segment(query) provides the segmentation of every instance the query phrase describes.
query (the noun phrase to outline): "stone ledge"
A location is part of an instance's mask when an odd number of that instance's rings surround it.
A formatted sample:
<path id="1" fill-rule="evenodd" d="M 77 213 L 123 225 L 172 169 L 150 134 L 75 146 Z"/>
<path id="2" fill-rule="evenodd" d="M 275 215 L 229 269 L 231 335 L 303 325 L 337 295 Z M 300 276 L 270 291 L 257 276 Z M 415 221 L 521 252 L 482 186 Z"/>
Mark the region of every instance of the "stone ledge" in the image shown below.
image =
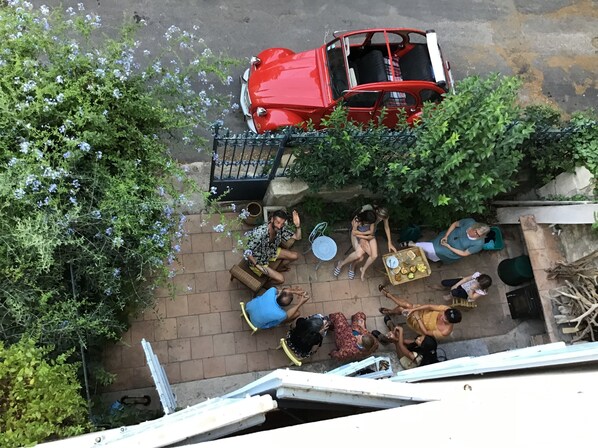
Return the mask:
<path id="1" fill-rule="evenodd" d="M 370 191 L 358 185 L 350 185 L 340 189 L 332 189 L 322 188 L 317 191 L 310 190 L 309 186 L 303 181 L 280 177 L 271 181 L 262 202 L 266 205 L 283 204 L 291 207 L 301 202 L 307 195 L 321 197 L 324 201 L 337 202 L 344 202 L 357 197 L 362 196 L 368 198 L 374 198 L 380 196 L 371 193 Z"/>
<path id="2" fill-rule="evenodd" d="M 552 267 L 555 261 L 565 261 L 564 257 L 557 245 L 549 227 L 545 225 L 537 225 L 534 215 L 526 215 L 520 217 L 520 223 L 528 253 L 532 267 L 534 278 L 540 297 L 547 334 L 550 342 L 559 342 L 565 340 L 555 321 L 554 314 L 554 303 L 550 297 L 549 291 L 561 285 L 559 282 L 548 278 L 548 274 L 545 269 Z"/>

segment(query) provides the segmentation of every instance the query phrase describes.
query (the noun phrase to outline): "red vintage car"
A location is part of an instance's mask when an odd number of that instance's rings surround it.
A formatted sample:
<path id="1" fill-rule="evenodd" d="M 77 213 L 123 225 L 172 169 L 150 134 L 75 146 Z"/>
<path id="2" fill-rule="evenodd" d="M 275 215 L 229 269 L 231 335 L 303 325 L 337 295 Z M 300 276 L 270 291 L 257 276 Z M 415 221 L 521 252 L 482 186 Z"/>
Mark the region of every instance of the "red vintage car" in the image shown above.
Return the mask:
<path id="1" fill-rule="evenodd" d="M 411 120 L 418 116 L 423 104 L 428 101 L 439 102 L 445 93 L 454 87 L 449 62 L 444 60 L 434 30 L 424 31 L 406 28 L 388 29 L 373 29 L 334 33 L 335 39 L 320 48 L 298 53 L 284 48 L 273 48 L 262 51 L 257 57 L 252 57 L 250 66 L 241 77 L 241 106 L 249 128 L 257 134 L 275 130 L 288 126 L 303 126 L 310 119 L 317 128 L 321 128 L 321 119 L 329 114 L 342 101 L 349 108 L 349 117 L 355 121 L 365 123 L 377 118 L 385 109 L 384 124 L 392 128 L 397 124 L 397 112 L 402 109 Z"/>

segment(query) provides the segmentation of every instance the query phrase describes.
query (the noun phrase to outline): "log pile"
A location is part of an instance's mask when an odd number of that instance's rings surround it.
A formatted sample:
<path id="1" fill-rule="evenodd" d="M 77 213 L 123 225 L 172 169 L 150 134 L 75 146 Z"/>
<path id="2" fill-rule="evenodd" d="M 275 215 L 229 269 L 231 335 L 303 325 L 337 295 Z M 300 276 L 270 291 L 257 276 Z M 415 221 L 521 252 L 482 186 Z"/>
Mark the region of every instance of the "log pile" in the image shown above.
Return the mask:
<path id="1" fill-rule="evenodd" d="M 598 250 L 572 263 L 566 263 L 558 262 L 555 267 L 547 270 L 549 279 L 559 279 L 565 282 L 565 285 L 550 291 L 551 298 L 556 302 L 559 312 L 555 317 L 556 323 L 560 325 L 570 324 L 562 328 L 564 334 L 574 334 L 572 342 L 584 340 L 596 341 L 598 334 Z"/>

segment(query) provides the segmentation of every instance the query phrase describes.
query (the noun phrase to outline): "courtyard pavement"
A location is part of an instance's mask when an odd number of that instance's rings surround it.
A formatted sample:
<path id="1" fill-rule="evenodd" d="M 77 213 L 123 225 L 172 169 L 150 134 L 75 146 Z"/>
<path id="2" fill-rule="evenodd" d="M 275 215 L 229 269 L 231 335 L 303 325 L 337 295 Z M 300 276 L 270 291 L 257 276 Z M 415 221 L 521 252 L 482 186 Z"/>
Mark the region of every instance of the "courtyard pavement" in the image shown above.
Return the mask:
<path id="1" fill-rule="evenodd" d="M 156 307 L 131 322 L 131 326 L 118 343 L 107 348 L 104 355 L 104 368 L 118 376 L 108 391 L 119 391 L 147 387 L 153 384 L 140 342 L 143 337 L 150 342 L 171 384 L 274 369 L 289 366 L 289 360 L 278 347 L 280 338 L 286 334 L 287 328 L 283 327 L 259 331 L 253 335 L 240 313 L 239 302 L 251 300 L 251 292 L 236 280 L 231 281 L 228 271 L 242 256 L 233 252 L 231 239 L 213 231 L 214 221 L 197 213 L 188 217 L 186 228 L 187 234 L 179 258 L 181 272 L 172 281 L 176 292 L 173 298 L 167 287 L 156 291 Z M 432 274 L 424 279 L 389 288 L 393 293 L 419 304 L 444 304 L 442 293 L 429 287 L 443 279 L 469 275 L 476 271 L 490 274 L 494 281 L 487 297 L 483 298 L 476 309 L 463 312 L 463 321 L 455 326 L 453 334 L 442 342 L 451 342 L 505 334 L 517 326 L 519 321 L 511 319 L 505 293 L 512 288 L 502 284 L 496 273 L 497 266 L 503 259 L 521 255 L 524 250 L 519 226 L 501 226 L 506 247 L 501 251 L 485 251 L 450 265 L 438 267 L 431 263 Z M 363 283 L 359 278 L 348 280 L 346 268 L 337 280 L 332 276 L 333 262 L 325 262 L 315 271 L 316 259 L 311 252 L 303 253 L 309 246 L 306 236 L 292 248 L 300 253 L 299 259 L 285 275 L 288 285 L 302 287 L 311 294 L 311 299 L 302 308 L 302 315 L 342 311 L 347 317 L 358 311 L 366 312 L 368 329 L 384 331 L 383 317 L 378 310 L 381 306 L 391 307 L 393 303 L 378 292 L 378 285 L 387 279 L 381 260 L 376 260 Z M 349 245 L 348 231 L 331 234 L 338 245 L 336 260 L 342 258 Z M 334 345 L 333 335 L 329 333 L 322 346 L 311 361 L 326 360 Z M 379 246 L 384 249 L 385 243 L 379 235 Z M 380 352 L 392 349 L 381 346 Z"/>

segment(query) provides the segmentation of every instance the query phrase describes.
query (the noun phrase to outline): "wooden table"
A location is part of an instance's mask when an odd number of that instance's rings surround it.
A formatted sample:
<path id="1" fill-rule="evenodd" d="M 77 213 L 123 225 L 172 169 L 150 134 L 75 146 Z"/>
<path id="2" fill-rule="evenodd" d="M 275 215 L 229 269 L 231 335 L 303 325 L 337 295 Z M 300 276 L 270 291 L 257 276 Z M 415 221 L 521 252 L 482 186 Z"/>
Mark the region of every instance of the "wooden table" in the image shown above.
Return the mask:
<path id="1" fill-rule="evenodd" d="M 382 255 L 382 260 L 389 280 L 392 285 L 398 285 L 430 276 L 431 269 L 427 259 L 421 248 L 414 246 L 400 250 L 395 253 L 390 253 Z M 399 262 L 398 267 L 392 269 L 387 266 L 387 259 L 392 256 L 396 257 Z M 402 269 L 407 269 L 408 273 L 401 273 Z M 411 266 L 415 266 L 415 272 L 412 272 Z M 409 274 L 413 274 L 411 277 Z"/>

